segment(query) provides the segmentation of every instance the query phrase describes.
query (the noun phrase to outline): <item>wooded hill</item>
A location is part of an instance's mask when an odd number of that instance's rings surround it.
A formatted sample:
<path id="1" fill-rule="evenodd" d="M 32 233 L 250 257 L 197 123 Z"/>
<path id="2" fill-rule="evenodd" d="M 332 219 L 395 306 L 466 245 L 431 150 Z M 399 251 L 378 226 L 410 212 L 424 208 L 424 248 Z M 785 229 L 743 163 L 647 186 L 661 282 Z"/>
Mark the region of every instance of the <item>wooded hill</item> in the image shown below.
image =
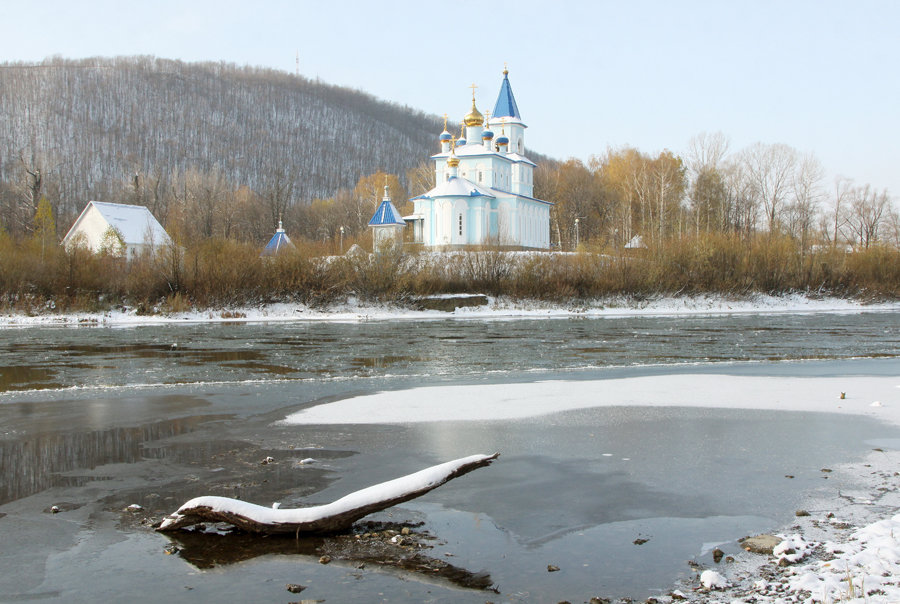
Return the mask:
<path id="1" fill-rule="evenodd" d="M 352 189 L 360 177 L 380 170 L 401 176 L 437 150 L 436 139 L 443 126 L 441 120 L 405 106 L 381 101 L 366 93 L 268 69 L 221 63 L 191 63 L 147 57 L 121 57 L 78 60 L 50 59 L 38 64 L 0 63 L 0 225 L 13 232 L 29 232 L 40 198 L 47 198 L 62 233 L 89 199 L 143 203 L 165 224 L 169 207 L 165 197 L 187 196 L 188 180 L 204 180 L 232 191 L 243 187 L 268 200 L 276 213 L 292 205 L 334 195 L 340 189 Z M 273 228 L 272 220 L 265 220 L 267 232 Z"/>

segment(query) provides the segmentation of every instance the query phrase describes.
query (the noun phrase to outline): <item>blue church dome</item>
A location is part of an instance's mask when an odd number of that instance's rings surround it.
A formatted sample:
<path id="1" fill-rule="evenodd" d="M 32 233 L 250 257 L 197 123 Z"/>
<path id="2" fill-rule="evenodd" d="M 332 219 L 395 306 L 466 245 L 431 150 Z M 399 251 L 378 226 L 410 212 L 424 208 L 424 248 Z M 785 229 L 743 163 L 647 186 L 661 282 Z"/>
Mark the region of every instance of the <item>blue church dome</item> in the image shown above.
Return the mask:
<path id="1" fill-rule="evenodd" d="M 501 136 L 497 138 L 496 143 L 499 145 L 508 145 L 509 143 L 509 138 L 504 135 L 501 135 Z"/>
<path id="2" fill-rule="evenodd" d="M 463 136 L 456 141 L 457 146 L 463 146 L 467 144 L 467 142 L 465 138 Z"/>
<path id="3" fill-rule="evenodd" d="M 451 134 L 445 130 L 445 131 L 440 134 L 440 141 L 450 141 L 452 138 Z"/>
<path id="4" fill-rule="evenodd" d="M 493 138 L 494 134 L 490 129 L 485 129 L 482 134 L 482 139 L 485 140 L 489 140 Z"/>

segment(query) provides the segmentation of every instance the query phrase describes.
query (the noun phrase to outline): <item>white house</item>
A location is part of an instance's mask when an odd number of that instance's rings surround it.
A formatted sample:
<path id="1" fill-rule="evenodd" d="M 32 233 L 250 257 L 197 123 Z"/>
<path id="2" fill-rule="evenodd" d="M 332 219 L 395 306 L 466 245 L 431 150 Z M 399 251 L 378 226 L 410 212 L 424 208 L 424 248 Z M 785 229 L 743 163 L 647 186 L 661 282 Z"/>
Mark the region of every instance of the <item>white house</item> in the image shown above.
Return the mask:
<path id="1" fill-rule="evenodd" d="M 62 245 L 68 249 L 77 246 L 83 246 L 96 253 L 103 251 L 119 256 L 123 255 L 130 259 L 173 244 L 170 237 L 146 207 L 140 206 L 94 201 L 90 201 L 75 222 L 63 240 Z"/>
<path id="2" fill-rule="evenodd" d="M 504 70 L 500 92 L 492 113 L 487 119 L 476 109 L 474 87 L 471 111 L 462 119 L 465 128 L 459 139 L 454 139 L 445 127 L 440 137 L 441 152 L 433 156 L 436 186 L 426 193 L 414 198 L 414 214 L 403 218 L 413 226 L 414 241 L 433 247 L 494 244 L 503 246 L 545 249 L 550 247 L 550 203 L 533 197 L 533 172 L 535 164 L 525 156 L 524 132 L 526 128 L 518 109 L 508 78 L 508 70 Z"/>

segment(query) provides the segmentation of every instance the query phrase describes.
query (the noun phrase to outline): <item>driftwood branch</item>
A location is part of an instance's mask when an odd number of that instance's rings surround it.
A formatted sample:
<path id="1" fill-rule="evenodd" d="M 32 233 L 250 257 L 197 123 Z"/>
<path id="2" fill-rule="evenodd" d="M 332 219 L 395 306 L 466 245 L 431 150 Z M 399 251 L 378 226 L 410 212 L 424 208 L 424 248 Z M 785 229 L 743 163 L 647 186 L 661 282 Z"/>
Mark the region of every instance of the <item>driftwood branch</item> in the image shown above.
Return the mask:
<path id="1" fill-rule="evenodd" d="M 247 531 L 268 534 L 282 533 L 299 534 L 317 534 L 341 532 L 349 529 L 354 522 L 367 515 L 419 497 L 455 478 L 489 464 L 498 457 L 499 453 L 491 455 L 475 455 L 434 466 L 415 473 L 354 492 L 332 503 L 308 508 L 286 509 L 273 509 L 229 498 L 212 496 L 200 497 L 190 500 L 163 521 L 157 531 L 172 531 L 204 522 L 225 522 Z"/>

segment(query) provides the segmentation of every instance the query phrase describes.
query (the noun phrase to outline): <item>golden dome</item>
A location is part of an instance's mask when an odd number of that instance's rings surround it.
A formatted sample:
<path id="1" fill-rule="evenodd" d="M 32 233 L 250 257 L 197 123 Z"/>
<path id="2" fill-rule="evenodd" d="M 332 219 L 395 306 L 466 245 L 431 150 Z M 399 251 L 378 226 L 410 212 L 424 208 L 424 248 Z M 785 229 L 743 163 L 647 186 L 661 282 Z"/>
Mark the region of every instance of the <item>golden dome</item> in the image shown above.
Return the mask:
<path id="1" fill-rule="evenodd" d="M 460 162 L 459 157 L 455 155 L 456 141 L 455 137 L 451 142 L 450 156 L 448 157 L 447 164 L 450 168 L 457 168 Z"/>
<path id="2" fill-rule="evenodd" d="M 472 108 L 471 112 L 467 114 L 464 118 L 463 122 L 467 127 L 474 126 L 479 126 L 483 125 L 484 121 L 484 117 L 477 109 L 473 100 Z"/>
<path id="3" fill-rule="evenodd" d="M 476 86 L 474 84 L 471 86 L 472 90 L 472 110 L 464 117 L 463 122 L 466 127 L 474 126 L 481 126 L 484 122 L 484 117 L 477 109 L 475 103 L 475 90 Z"/>

